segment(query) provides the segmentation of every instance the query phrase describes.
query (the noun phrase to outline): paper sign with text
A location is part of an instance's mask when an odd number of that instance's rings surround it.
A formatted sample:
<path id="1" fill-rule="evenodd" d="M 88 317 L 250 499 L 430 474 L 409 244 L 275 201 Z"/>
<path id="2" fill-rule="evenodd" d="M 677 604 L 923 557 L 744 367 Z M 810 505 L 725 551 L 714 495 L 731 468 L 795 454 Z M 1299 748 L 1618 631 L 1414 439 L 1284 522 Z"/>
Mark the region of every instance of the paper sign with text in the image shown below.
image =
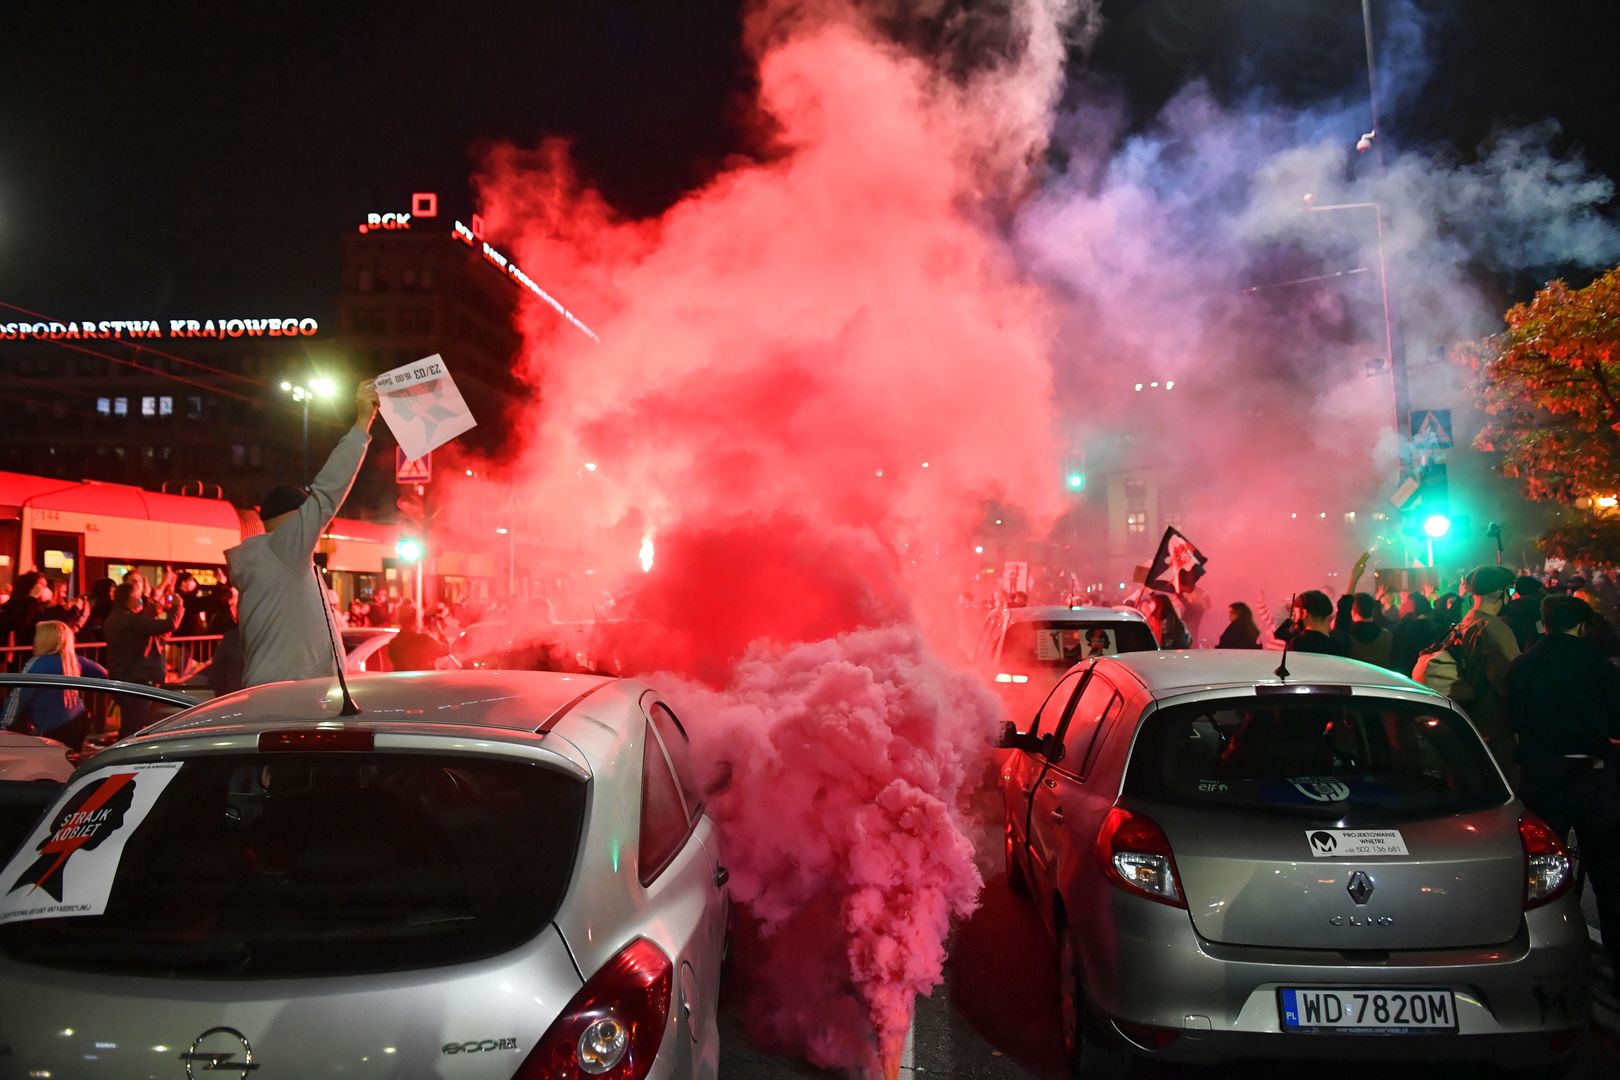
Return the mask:
<path id="1" fill-rule="evenodd" d="M 135 832 L 183 764 L 174 762 L 114 767 L 98 771 L 75 782 L 0 873 L 0 923 L 16 920 L 100 915 L 104 912 L 128 838 Z"/>
<path id="2" fill-rule="evenodd" d="M 381 374 L 374 381 L 379 394 L 380 413 L 408 460 L 420 460 L 439 447 L 476 426 L 476 422 L 440 355 L 436 354 Z"/>

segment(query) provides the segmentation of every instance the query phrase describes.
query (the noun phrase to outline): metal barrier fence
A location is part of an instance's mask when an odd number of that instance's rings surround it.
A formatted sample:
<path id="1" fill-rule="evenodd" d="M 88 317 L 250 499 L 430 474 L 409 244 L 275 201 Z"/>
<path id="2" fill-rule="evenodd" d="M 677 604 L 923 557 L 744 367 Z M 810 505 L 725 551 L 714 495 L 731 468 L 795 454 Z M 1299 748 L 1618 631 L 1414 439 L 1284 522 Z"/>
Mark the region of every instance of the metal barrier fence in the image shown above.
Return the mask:
<path id="1" fill-rule="evenodd" d="M 195 636 L 171 636 L 163 639 L 166 671 L 164 686 L 178 686 L 196 678 L 211 662 L 222 635 L 199 635 Z M 33 654 L 32 646 L 26 645 L 0 647 L 0 671 L 12 672 L 21 671 Z M 81 656 L 105 665 L 106 642 L 77 642 L 75 651 Z"/>

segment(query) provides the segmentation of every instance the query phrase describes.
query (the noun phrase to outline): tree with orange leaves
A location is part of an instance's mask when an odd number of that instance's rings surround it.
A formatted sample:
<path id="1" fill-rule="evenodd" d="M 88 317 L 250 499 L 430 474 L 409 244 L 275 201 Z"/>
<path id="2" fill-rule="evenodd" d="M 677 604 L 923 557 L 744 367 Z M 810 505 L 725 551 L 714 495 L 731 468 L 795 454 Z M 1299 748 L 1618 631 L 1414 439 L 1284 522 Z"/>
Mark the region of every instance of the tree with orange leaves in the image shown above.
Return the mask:
<path id="1" fill-rule="evenodd" d="M 1529 499 L 1571 502 L 1582 497 L 1620 493 L 1620 267 L 1615 267 L 1584 288 L 1572 289 L 1562 280 L 1550 282 L 1527 304 L 1517 304 L 1506 313 L 1506 331 L 1464 347 L 1461 353 L 1479 375 L 1480 404 L 1489 417 L 1473 444 L 1479 450 L 1500 452 L 1502 474 L 1519 479 Z"/>

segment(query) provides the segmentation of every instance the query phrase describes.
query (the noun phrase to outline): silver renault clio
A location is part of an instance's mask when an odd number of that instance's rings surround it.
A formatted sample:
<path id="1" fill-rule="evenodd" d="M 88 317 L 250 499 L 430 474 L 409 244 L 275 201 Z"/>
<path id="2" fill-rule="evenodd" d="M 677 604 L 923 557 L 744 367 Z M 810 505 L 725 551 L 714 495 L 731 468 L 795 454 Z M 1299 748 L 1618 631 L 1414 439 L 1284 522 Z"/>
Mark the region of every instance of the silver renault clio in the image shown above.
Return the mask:
<path id="1" fill-rule="evenodd" d="M 0 887 L 0 1074 L 22 1077 L 181 1078 L 199 1076 L 538 1078 L 714 1078 L 719 1063 L 716 1005 L 727 920 L 726 874 L 681 722 L 650 688 L 636 681 L 547 673 L 481 671 L 363 676 L 352 681 L 355 716 L 331 680 L 279 683 L 223 697 L 171 717 L 90 760 L 70 781 L 5 867 Z"/>
<path id="2" fill-rule="evenodd" d="M 1008 724 L 999 742 L 1014 751 L 1001 769 L 1008 875 L 1036 903 L 1056 941 L 1066 1042 L 1077 1076 L 1118 1076 L 1142 1058 L 1201 1063 L 1251 1057 L 1473 1059 L 1529 1068 L 1554 1063 L 1573 1046 L 1588 1022 L 1588 940 L 1560 841 L 1514 797 L 1468 718 L 1449 700 L 1396 674 L 1338 657 L 1220 650 L 1134 653 L 1075 665 L 1022 732 Z"/>

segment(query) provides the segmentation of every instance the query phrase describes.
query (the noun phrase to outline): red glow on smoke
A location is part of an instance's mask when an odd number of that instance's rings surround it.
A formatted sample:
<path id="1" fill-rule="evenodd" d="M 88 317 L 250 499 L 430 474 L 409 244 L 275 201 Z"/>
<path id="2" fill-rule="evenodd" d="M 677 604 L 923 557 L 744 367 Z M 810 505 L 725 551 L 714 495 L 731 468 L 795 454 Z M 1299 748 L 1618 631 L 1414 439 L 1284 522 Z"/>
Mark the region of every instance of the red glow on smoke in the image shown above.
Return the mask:
<path id="1" fill-rule="evenodd" d="M 538 302 L 524 310 L 524 375 L 535 387 L 514 472 L 527 478 L 515 494 L 535 526 L 524 534 L 562 574 L 592 567 L 591 590 L 617 594 L 612 651 L 672 697 L 705 757 L 732 761 L 736 778 L 716 804 L 736 896 L 767 934 L 761 951 L 734 959 L 746 969 L 753 1031 L 827 1066 L 874 1069 L 895 1064 L 915 997 L 939 982 L 949 919 L 972 910 L 981 884 L 957 804 L 969 776 L 977 781 L 998 706 L 981 684 L 940 659 L 956 646 L 953 600 L 978 564 L 972 537 L 988 497 L 1021 504 L 1037 523 L 1056 512 L 1049 396 L 1052 319 L 1042 293 L 1022 280 L 986 206 L 1011 159 L 1006 132 L 987 125 L 988 95 L 942 94 L 927 66 L 836 22 L 802 30 L 760 55 L 761 106 L 777 133 L 772 160 L 730 170 L 653 221 L 624 222 L 574 175 L 563 145 L 494 151 L 480 180 L 489 235 L 601 335 L 592 343 Z M 635 560 L 649 541 L 657 552 L 649 574 Z"/>

